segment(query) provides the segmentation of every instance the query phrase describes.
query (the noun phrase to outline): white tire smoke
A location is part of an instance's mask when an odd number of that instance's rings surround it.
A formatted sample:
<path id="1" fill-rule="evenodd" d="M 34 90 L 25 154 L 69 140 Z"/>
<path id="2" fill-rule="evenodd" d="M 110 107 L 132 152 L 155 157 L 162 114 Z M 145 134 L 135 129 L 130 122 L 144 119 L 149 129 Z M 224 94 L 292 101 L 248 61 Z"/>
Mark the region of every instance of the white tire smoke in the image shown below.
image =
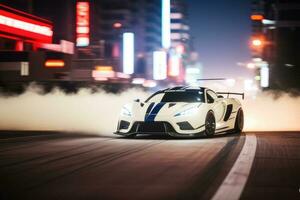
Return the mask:
<path id="1" fill-rule="evenodd" d="M 133 89 L 128 90 L 120 94 L 110 94 L 103 91 L 95 93 L 91 93 L 89 89 L 82 89 L 76 94 L 66 94 L 57 89 L 50 93 L 42 95 L 38 87 L 30 87 L 25 93 L 18 96 L 6 97 L 4 96 L 0 97 L 0 130 L 45 130 L 66 131 L 90 133 L 95 133 L 105 135 L 112 135 L 116 128 L 119 112 L 123 104 L 137 98 L 144 99 L 150 94 L 141 90 Z M 245 115 L 245 131 L 293 131 L 300 130 L 300 98 L 294 98 L 285 94 L 275 100 L 271 93 L 260 93 L 255 99 L 247 98 L 242 102 Z"/>

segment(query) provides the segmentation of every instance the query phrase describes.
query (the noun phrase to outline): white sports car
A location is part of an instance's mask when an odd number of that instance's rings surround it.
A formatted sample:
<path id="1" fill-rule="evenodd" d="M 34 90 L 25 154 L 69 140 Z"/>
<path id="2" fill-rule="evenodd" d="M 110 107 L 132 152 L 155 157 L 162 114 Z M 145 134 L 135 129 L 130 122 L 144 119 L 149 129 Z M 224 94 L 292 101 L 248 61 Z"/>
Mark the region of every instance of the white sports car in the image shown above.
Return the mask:
<path id="1" fill-rule="evenodd" d="M 123 106 L 121 111 L 116 134 L 131 137 L 140 134 L 146 134 L 165 133 L 171 136 L 180 137 L 192 137 L 204 135 L 208 136 L 212 136 L 217 133 L 232 131 L 240 133 L 242 131 L 244 122 L 244 116 L 241 104 L 236 98 L 229 98 L 229 95 L 242 95 L 244 99 L 244 93 L 232 93 L 228 92 L 217 93 L 210 89 L 201 87 L 185 87 L 181 86 L 162 90 L 161 90 L 153 94 L 144 102 L 137 100 Z M 227 94 L 226 99 L 220 94 Z"/>

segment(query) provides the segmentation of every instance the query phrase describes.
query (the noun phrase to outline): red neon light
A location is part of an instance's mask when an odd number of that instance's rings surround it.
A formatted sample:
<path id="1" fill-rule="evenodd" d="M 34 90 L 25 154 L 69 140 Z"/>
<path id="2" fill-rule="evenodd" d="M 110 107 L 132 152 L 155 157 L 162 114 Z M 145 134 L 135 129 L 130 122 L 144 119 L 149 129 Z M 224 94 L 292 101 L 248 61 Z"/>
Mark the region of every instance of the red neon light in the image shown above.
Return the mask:
<path id="1" fill-rule="evenodd" d="M 61 68 L 65 66 L 65 62 L 62 60 L 48 60 L 45 62 L 45 66 L 49 68 Z"/>
<path id="2" fill-rule="evenodd" d="M 52 42 L 52 34 L 53 36 L 52 26 L 49 24 L 43 23 L 43 22 L 32 19 L 25 17 L 12 13 L 2 10 L 0 10 L 0 30 L 3 32 L 18 36 L 22 38 L 28 38 L 34 40 L 34 41 L 50 43 Z"/>
<path id="3" fill-rule="evenodd" d="M 77 2 L 76 7 L 76 45 L 79 46 L 88 46 L 89 44 L 89 36 L 90 30 L 89 26 L 90 26 L 89 18 L 90 7 L 89 2 Z"/>
<path id="4" fill-rule="evenodd" d="M 18 51 L 23 51 L 24 47 L 24 45 L 23 41 L 16 41 L 15 50 Z"/>

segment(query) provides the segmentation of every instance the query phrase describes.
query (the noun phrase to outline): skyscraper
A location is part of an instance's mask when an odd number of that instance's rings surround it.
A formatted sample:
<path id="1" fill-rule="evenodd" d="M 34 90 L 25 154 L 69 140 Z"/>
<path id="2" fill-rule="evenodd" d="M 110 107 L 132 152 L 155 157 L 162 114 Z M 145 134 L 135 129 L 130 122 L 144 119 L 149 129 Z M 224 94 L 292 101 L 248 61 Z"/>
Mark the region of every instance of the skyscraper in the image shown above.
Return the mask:
<path id="1" fill-rule="evenodd" d="M 180 45 L 183 45 L 187 48 L 190 38 L 188 21 L 187 6 L 185 2 L 181 0 L 172 0 L 171 3 L 171 46 L 175 48 Z"/>

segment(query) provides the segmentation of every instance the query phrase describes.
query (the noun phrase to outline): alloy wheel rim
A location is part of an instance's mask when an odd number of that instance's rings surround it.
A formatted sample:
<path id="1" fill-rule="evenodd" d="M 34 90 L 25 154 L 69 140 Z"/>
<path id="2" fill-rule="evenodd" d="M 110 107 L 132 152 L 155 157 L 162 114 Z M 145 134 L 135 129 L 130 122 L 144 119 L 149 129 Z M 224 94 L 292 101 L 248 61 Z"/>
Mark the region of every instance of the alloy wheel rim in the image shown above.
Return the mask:
<path id="1" fill-rule="evenodd" d="M 215 130 L 215 122 L 213 118 L 211 117 L 213 116 L 209 116 L 206 122 L 206 126 L 205 126 L 208 133 L 212 134 Z"/>

